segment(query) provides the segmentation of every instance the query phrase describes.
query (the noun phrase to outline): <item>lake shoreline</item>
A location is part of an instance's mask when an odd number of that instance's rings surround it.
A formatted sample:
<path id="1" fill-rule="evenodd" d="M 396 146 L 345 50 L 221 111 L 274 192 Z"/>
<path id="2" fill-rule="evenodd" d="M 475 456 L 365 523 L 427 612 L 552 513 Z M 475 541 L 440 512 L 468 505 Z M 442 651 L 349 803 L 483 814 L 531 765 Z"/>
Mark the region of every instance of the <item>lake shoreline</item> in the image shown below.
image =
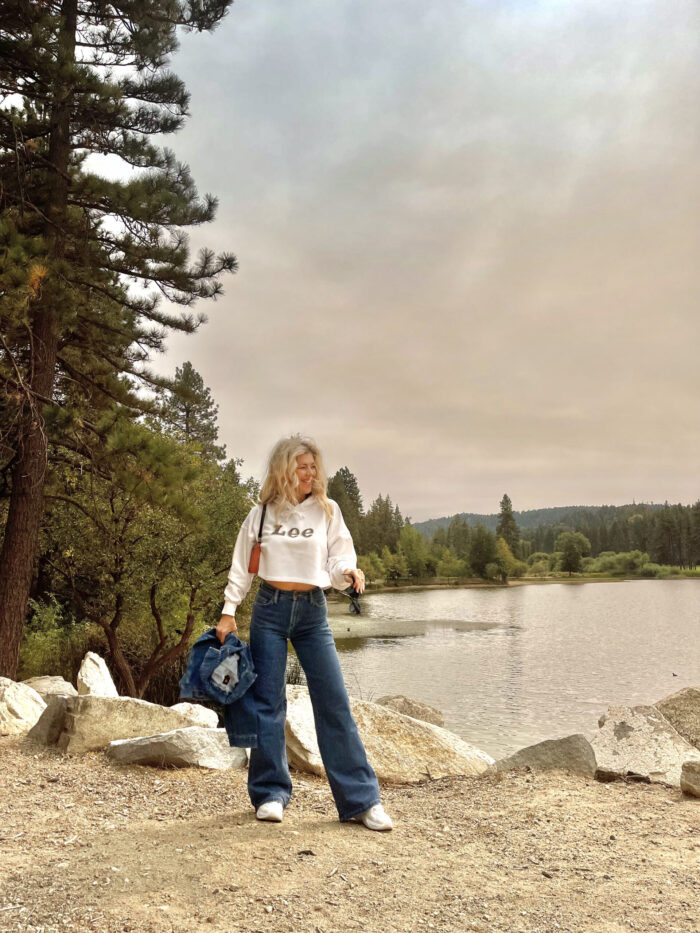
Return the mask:
<path id="1" fill-rule="evenodd" d="M 498 628 L 500 623 L 446 619 L 420 620 L 384 620 L 351 614 L 349 601 L 339 593 L 332 592 L 329 599 L 328 623 L 336 641 L 348 641 L 375 638 L 397 638 L 424 635 L 431 629 L 447 627 L 460 632 L 481 631 Z M 589 583 L 620 583 L 637 581 L 646 578 L 613 576 L 564 579 L 527 579 L 510 581 L 506 584 L 486 581 L 445 584 L 437 583 L 368 587 L 362 597 L 391 593 L 405 593 L 442 590 L 479 589 L 504 589 L 533 585 L 561 584 L 578 586 Z M 341 609 L 342 615 L 335 614 L 335 609 Z M 684 580 L 693 578 L 673 578 Z"/>
<path id="2" fill-rule="evenodd" d="M 425 583 L 390 585 L 379 585 L 369 584 L 365 591 L 364 596 L 382 593 L 401 592 L 414 592 L 428 590 L 489 589 L 504 589 L 521 586 L 562 584 L 567 585 L 581 585 L 589 583 L 619 583 L 635 581 L 658 582 L 681 581 L 699 579 L 695 577 L 665 577 L 661 579 L 632 576 L 580 576 L 569 578 L 552 578 L 542 579 L 531 577 L 509 581 L 505 584 L 497 581 L 471 580 L 460 583 Z M 330 595 L 333 601 L 345 601 L 341 595 L 331 591 Z"/>

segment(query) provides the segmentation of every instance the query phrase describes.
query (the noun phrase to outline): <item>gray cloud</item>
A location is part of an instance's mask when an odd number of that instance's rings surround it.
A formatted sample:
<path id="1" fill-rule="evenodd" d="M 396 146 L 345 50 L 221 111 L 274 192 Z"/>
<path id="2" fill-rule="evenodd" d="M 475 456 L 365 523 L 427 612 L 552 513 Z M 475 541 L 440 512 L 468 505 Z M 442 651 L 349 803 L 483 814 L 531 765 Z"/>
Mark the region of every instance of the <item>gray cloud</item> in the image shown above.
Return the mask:
<path id="1" fill-rule="evenodd" d="M 699 8 L 693 2 L 434 2 L 238 2 L 214 36 L 186 37 L 173 65 L 192 91 L 192 119 L 173 146 L 191 165 L 200 190 L 211 190 L 221 198 L 217 222 L 192 240 L 236 251 L 242 267 L 196 338 L 173 338 L 163 369 L 190 358 L 219 401 L 222 440 L 256 474 L 277 434 L 300 430 L 321 441 L 331 467 L 351 466 L 367 498 L 386 491 L 415 519 L 463 510 L 494 510 L 505 489 L 518 509 L 558 504 L 697 498 L 700 437 L 696 404 L 699 388 L 697 300 L 700 199 Z"/>

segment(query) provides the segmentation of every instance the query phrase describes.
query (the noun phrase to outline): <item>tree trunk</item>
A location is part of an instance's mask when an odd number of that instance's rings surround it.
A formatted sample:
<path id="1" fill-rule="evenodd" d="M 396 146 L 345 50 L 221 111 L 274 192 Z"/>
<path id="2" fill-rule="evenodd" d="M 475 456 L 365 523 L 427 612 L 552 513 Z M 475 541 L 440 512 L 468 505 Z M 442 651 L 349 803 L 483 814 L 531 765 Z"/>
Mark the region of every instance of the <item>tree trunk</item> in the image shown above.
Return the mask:
<path id="1" fill-rule="evenodd" d="M 21 447 L 12 475 L 12 490 L 0 561 L 0 675 L 14 678 L 17 670 L 22 632 L 30 589 L 43 509 L 43 490 L 46 465 L 47 439 L 40 403 L 31 400 L 30 413 L 21 443 Z M 33 339 L 35 350 L 34 373 L 30 388 L 42 395 L 50 395 L 53 384 L 57 339 L 50 315 L 43 312 L 35 322 Z"/>
<path id="2" fill-rule="evenodd" d="M 124 654 L 116 632 L 110 625 L 101 623 L 107 638 L 111 660 L 120 679 L 127 696 L 134 697 L 139 697 L 140 695 L 137 689 L 131 668 Z"/>
<path id="3" fill-rule="evenodd" d="M 53 391 L 58 339 L 57 315 L 53 303 L 59 290 L 47 281 L 32 310 L 30 327 L 31 333 L 29 390 L 25 403 L 25 412 L 20 431 L 18 455 L 12 475 L 12 489 L 0 560 L 0 676 L 15 678 L 17 670 L 21 640 L 43 513 L 43 498 L 48 442 L 41 404 L 36 397 L 50 398 Z M 65 255 L 65 228 L 70 148 L 70 115 L 72 92 L 70 66 L 74 63 L 77 20 L 77 0 L 63 0 L 61 25 L 58 40 L 57 76 L 53 91 L 53 105 L 49 123 L 50 135 L 48 154 L 49 169 L 46 231 L 49 259 L 52 265 Z"/>

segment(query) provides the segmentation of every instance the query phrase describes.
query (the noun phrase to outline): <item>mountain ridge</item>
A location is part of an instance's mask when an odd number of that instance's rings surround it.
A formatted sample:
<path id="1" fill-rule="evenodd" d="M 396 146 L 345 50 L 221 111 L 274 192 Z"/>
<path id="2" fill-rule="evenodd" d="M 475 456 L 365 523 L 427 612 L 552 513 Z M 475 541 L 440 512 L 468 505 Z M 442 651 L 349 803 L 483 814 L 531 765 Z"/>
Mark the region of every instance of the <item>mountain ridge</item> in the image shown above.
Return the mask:
<path id="1" fill-rule="evenodd" d="M 590 518 L 610 521 L 616 518 L 625 518 L 637 513 L 642 514 L 664 508 L 664 503 L 633 503 L 618 506 L 606 505 L 579 505 L 550 507 L 512 512 L 517 523 L 522 532 L 533 530 L 539 526 L 553 524 L 566 524 L 585 515 Z M 480 524 L 492 531 L 496 530 L 500 512 L 484 514 L 463 512 L 413 523 L 413 527 L 429 538 L 440 528 L 447 528 L 453 519 L 459 518 L 467 522 L 471 527 Z"/>

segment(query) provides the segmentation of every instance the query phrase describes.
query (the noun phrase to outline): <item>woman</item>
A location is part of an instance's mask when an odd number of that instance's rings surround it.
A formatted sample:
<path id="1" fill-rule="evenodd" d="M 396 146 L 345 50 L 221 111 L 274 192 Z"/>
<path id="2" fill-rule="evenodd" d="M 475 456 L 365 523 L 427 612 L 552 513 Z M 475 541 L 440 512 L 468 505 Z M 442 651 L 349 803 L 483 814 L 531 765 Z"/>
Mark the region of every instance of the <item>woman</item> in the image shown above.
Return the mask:
<path id="1" fill-rule="evenodd" d="M 249 571 L 250 556 L 262 527 L 259 573 L 262 580 L 253 608 L 249 642 L 257 677 L 253 687 L 258 715 L 258 747 L 251 751 L 248 779 L 249 794 L 258 819 L 280 822 L 292 792 L 285 743 L 287 639 L 291 640 L 307 679 L 321 755 L 341 821 L 358 819 L 371 830 L 391 830 L 392 822 L 381 806 L 378 783 L 353 720 L 333 637 L 327 621 L 324 588 L 345 589 L 350 583 L 358 594 L 364 591 L 364 574 L 358 569 L 355 550 L 338 505 L 327 497 L 327 480 L 319 449 L 312 441 L 296 436 L 280 440 L 272 450 L 258 506 L 254 507 L 243 522 L 234 549 L 221 619 L 216 631 L 222 643 L 229 632 L 237 632 L 235 611 L 251 587 L 254 574 Z"/>

